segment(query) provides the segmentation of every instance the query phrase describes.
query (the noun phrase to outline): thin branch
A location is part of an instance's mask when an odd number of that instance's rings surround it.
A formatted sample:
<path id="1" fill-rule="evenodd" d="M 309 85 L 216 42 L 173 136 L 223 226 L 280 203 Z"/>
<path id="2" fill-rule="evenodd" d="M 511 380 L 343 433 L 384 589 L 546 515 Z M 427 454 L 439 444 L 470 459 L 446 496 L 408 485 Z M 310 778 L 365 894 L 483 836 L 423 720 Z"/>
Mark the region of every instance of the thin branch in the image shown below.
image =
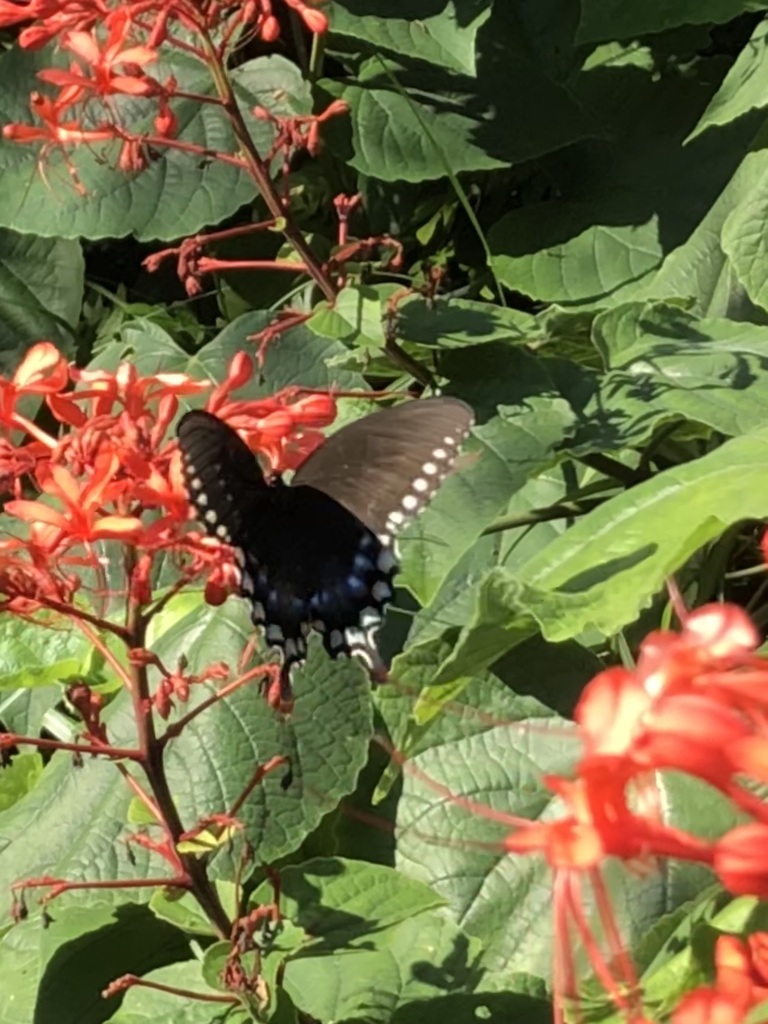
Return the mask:
<path id="1" fill-rule="evenodd" d="M 0 738 L 0 748 L 8 746 L 22 746 L 27 745 L 46 750 L 58 750 L 103 757 L 140 761 L 143 753 L 138 749 L 113 747 L 106 745 L 101 746 L 90 744 L 67 742 L 26 736 L 10 733 L 1 733 Z"/>
<path id="2" fill-rule="evenodd" d="M 270 214 L 275 218 L 282 218 L 284 222 L 283 234 L 293 247 L 306 267 L 308 272 L 329 303 L 334 304 L 336 296 L 336 289 L 330 277 L 308 244 L 303 234 L 295 224 L 288 208 L 281 199 L 271 179 L 268 167 L 258 154 L 241 112 L 226 69 L 222 63 L 215 47 L 206 33 L 202 35 L 210 69 L 216 89 L 232 126 L 242 155 L 238 162 L 244 164 L 257 186 Z"/>
<path id="3" fill-rule="evenodd" d="M 533 525 L 544 522 L 584 515 L 603 504 L 606 498 L 585 500 L 580 502 L 566 502 L 555 504 L 546 508 L 533 510 L 523 514 L 507 516 L 499 519 L 492 523 L 482 531 L 482 535 L 488 535 L 516 528 Z"/>
<path id="4" fill-rule="evenodd" d="M 132 987 L 142 987 L 173 995 L 186 999 L 204 1002 L 222 1003 L 234 1006 L 240 1002 L 237 997 L 211 993 L 203 993 L 187 989 L 149 981 L 132 974 L 126 974 L 110 983 L 108 987 L 101 993 L 104 998 L 109 998 Z"/>

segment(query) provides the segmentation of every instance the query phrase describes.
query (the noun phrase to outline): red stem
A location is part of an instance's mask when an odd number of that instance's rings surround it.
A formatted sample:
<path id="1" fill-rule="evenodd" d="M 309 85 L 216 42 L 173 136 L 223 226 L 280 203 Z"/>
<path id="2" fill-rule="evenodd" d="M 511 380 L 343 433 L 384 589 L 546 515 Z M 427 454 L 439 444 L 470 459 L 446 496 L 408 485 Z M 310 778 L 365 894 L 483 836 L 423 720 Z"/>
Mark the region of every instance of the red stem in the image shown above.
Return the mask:
<path id="1" fill-rule="evenodd" d="M 126 974 L 112 982 L 102 994 L 107 998 L 131 987 L 142 987 L 197 1001 L 232 1004 L 236 1004 L 240 1001 L 234 996 L 229 996 L 222 994 L 202 993 L 182 988 L 149 981 L 130 974 Z"/>
<path id="2" fill-rule="evenodd" d="M 139 749 L 125 748 L 118 748 L 107 745 L 71 743 L 2 732 L 0 736 L 2 743 L 0 747 L 28 745 L 47 750 L 60 750 L 97 756 L 141 761 L 142 753 Z"/>

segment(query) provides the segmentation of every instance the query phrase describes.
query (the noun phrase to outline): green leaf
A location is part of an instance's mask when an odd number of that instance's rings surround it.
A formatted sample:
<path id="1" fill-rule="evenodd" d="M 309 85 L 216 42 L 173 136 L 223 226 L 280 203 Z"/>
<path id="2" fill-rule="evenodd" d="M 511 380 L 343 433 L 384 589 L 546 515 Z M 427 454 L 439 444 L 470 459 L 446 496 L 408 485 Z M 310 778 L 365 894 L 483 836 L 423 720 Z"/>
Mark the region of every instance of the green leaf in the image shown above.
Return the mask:
<path id="1" fill-rule="evenodd" d="M 317 308 L 305 325 L 308 330 L 325 339 L 337 339 L 349 346 L 373 350 L 382 349 L 385 343 L 384 330 L 384 318 L 389 297 L 400 289 L 397 285 L 388 284 L 379 286 L 362 285 L 345 287 L 341 290 L 332 307 L 324 304 Z"/>
<path id="2" fill-rule="evenodd" d="M 496 378 L 490 380 L 490 392 L 505 403 L 497 415 L 473 430 L 473 440 L 459 460 L 459 469 L 446 480 L 424 514 L 403 533 L 401 541 L 403 584 L 412 590 L 422 604 L 429 603 L 448 574 L 489 524 L 506 510 L 510 498 L 529 478 L 554 460 L 556 450 L 573 425 L 573 414 L 567 403 L 553 395 L 554 388 L 541 363 L 517 348 L 490 344 L 464 350 L 466 366 L 471 360 L 479 380 L 488 367 L 493 366 Z M 469 386 L 467 396 L 479 415 L 481 410 Z M 503 353 L 504 363 L 498 363 L 499 347 Z"/>
<path id="3" fill-rule="evenodd" d="M 475 70 L 475 39 L 478 30 L 490 15 L 490 0 L 449 0 L 439 12 L 429 3 L 407 3 L 403 0 L 382 4 L 378 13 L 372 13 L 370 3 L 362 0 L 339 0 L 328 9 L 332 34 L 350 37 L 356 45 L 363 43 L 407 57 L 432 63 L 439 67 L 472 74 Z"/>
<path id="4" fill-rule="evenodd" d="M 295 708 L 288 718 L 277 714 L 258 691 L 258 680 L 233 692 L 225 701 L 217 702 L 189 725 L 166 749 L 165 762 L 170 788 L 187 830 L 212 813 L 224 812 L 233 805 L 260 766 L 279 754 L 290 759 L 291 782 L 285 783 L 289 769 L 286 765 L 269 774 L 256 786 L 237 815 L 260 862 L 270 863 L 294 850 L 341 797 L 354 789 L 356 778 L 366 759 L 372 727 L 371 685 L 357 660 L 331 661 L 318 643 L 311 641 L 308 662 L 294 677 Z M 235 679 L 238 661 L 252 633 L 245 602 L 232 599 L 219 609 L 201 606 L 177 622 L 158 639 L 153 649 L 165 665 L 175 665 L 182 653 L 188 658 L 189 672 L 198 672 L 211 663 L 226 661 Z M 135 731 L 130 710 L 124 704 L 125 712 L 109 726 L 116 742 L 129 742 Z M 177 709 L 186 715 L 196 704 L 212 695 L 222 684 L 195 686 L 189 703 Z M 223 872 L 233 852 L 223 848 L 212 862 L 218 873 Z"/>
<path id="5" fill-rule="evenodd" d="M 398 1007 L 451 990 L 461 992 L 473 989 L 478 979 L 473 967 L 480 950 L 453 924 L 433 911 L 443 902 L 429 888 L 386 867 L 335 858 L 314 860 L 281 871 L 284 916 L 297 928 L 292 947 L 299 954 L 286 961 L 283 985 L 296 1006 L 320 1020 L 388 1022 Z M 271 900 L 271 888 L 265 885 L 252 897 L 253 906 Z M 308 946 L 298 941 L 306 932 L 313 940 Z"/>
<path id="6" fill-rule="evenodd" d="M 239 397 L 256 398 L 294 384 L 306 387 L 325 388 L 335 387 L 344 390 L 360 390 L 366 387 L 363 376 L 334 365 L 336 360 L 346 355 L 347 349 L 335 335 L 319 337 L 307 323 L 282 334 L 268 346 L 259 378 L 237 392 Z M 224 328 L 214 340 L 200 350 L 194 360 L 196 376 L 207 377 L 217 382 L 223 379 L 226 368 L 234 355 L 249 347 L 248 337 L 257 333 L 273 321 L 272 314 L 253 312 L 239 317 Z"/>
<path id="7" fill-rule="evenodd" d="M 625 200 L 616 202 L 612 211 L 607 204 L 571 203 L 564 201 L 528 205 L 505 215 L 489 232 L 489 243 L 494 253 L 494 266 L 500 278 L 507 287 L 543 301 L 554 302 L 593 301 L 620 293 L 640 281 L 659 266 L 662 252 L 658 219 L 656 213 L 639 223 L 621 224 L 627 210 Z"/>
<path id="8" fill-rule="evenodd" d="M 569 775 L 581 752 L 574 726 L 555 716 L 547 718 L 496 680 L 471 685 L 465 693 L 466 715 L 444 713 L 428 730 L 404 766 L 396 818 L 398 871 L 428 884 L 448 901 L 448 910 L 464 931 L 482 940 L 483 987 L 519 991 L 525 975 L 550 984 L 553 942 L 551 870 L 542 855 L 511 856 L 504 851 L 504 838 L 519 817 L 546 822 L 562 815 L 562 808 L 541 781 L 546 774 Z M 686 902 L 706 884 L 707 872 L 687 865 L 667 878 L 668 886 L 659 887 L 657 877 L 640 877 L 611 867 L 605 874 L 612 905 L 622 936 L 631 951 L 642 942 L 649 924 L 661 913 Z M 665 819 L 676 826 L 708 835 L 719 834 L 734 824 L 733 810 L 724 798 L 713 799 L 709 786 L 672 774 L 661 779 Z M 529 670 L 540 678 L 547 670 L 531 662 Z M 591 918 L 589 898 L 585 900 L 587 915 Z"/>
<path id="9" fill-rule="evenodd" d="M 445 177 L 446 162 L 455 174 L 503 167 L 547 153 L 594 133 L 594 128 L 567 90 L 552 79 L 530 53 L 525 34 L 506 5 L 494 5 L 492 16 L 478 31 L 476 76 L 472 78 L 424 65 L 405 67 L 376 58 L 364 62 L 354 80 L 342 87 L 324 80 L 323 88 L 343 97 L 350 106 L 351 140 L 346 125 L 330 124 L 327 135 L 330 146 L 355 169 L 378 180 L 419 182 Z M 516 101 L 521 94 L 529 98 L 524 105 Z"/>
<path id="10" fill-rule="evenodd" d="M 558 158 L 554 194 L 542 201 L 536 196 L 508 211 L 489 231 L 488 238 L 498 276 L 508 287 L 539 300 L 567 304 L 614 304 L 632 297 L 658 294 L 652 287 L 653 278 L 667 255 L 677 246 L 684 244 L 734 173 L 760 125 L 758 114 L 730 126 L 727 138 L 710 133 L 683 147 L 682 143 L 700 117 L 702 97 L 715 93 L 714 69 L 707 63 L 696 64 L 687 75 L 659 76 L 652 50 L 630 46 L 599 59 L 594 54 L 574 80 L 574 93 L 604 126 L 609 139 L 574 147 Z M 690 294 L 690 285 L 679 294 Z"/>
<path id="11" fill-rule="evenodd" d="M 251 780 L 257 767 L 277 754 L 290 757 L 293 779 L 285 789 L 286 767 L 270 774 L 254 790 L 237 815 L 262 862 L 269 863 L 295 849 L 342 796 L 351 791 L 366 757 L 372 728 L 371 685 L 357 661 L 333 662 L 312 642 L 308 664 L 295 677 L 296 708 L 285 721 L 269 707 L 254 681 L 206 711 L 166 748 L 165 763 L 171 791 L 187 830 L 207 815 L 228 810 Z M 41 874 L 78 882 L 155 877 L 168 873 L 164 863 L 141 847 L 133 845 L 130 857 L 125 842 L 132 829 L 126 827 L 132 793 L 112 763 L 89 757 L 81 768 L 74 768 L 69 754 L 55 754 L 34 789 L 0 816 L 0 887 Z M 251 634 L 244 603 L 233 601 L 221 609 L 199 608 L 178 622 L 159 638 L 153 648 L 165 664 L 174 665 L 182 652 L 187 655 L 191 673 L 225 658 L 235 665 Z M 128 695 L 123 691 L 112 702 L 105 717 L 112 740 L 117 745 L 136 746 L 136 729 Z M 118 889 L 104 892 L 103 899 L 119 903 L 149 898 L 152 889 Z M 225 872 L 236 851 L 220 851 L 211 864 L 217 873 Z M 191 703 L 182 708 L 182 714 L 215 690 L 202 684 L 194 689 Z M 64 903 L 89 899 L 86 891 L 62 896 Z"/>
<path id="12" fill-rule="evenodd" d="M 591 337 L 601 355 L 607 372 L 594 382 L 594 394 L 584 402 L 584 377 L 570 373 L 573 365 L 563 362 L 560 382 L 567 392 L 572 385 L 575 405 L 578 401 L 580 424 L 567 448 L 574 452 L 617 450 L 627 447 L 640 448 L 663 422 L 679 419 L 708 426 L 727 436 L 736 436 L 763 425 L 768 394 L 768 327 L 722 319 L 701 319 L 679 308 L 664 303 L 627 303 L 596 316 Z"/>
<path id="13" fill-rule="evenodd" d="M 435 681 L 447 682 L 489 664 L 516 645 L 532 630 L 534 619 L 549 640 L 556 642 L 579 636 L 585 629 L 595 628 L 608 637 L 635 620 L 662 587 L 666 578 L 682 566 L 691 555 L 734 523 L 764 516 L 768 507 L 768 487 L 763 470 L 768 453 L 768 432 L 764 429 L 735 438 L 698 460 L 667 470 L 612 499 L 586 515 L 513 576 L 503 569 L 493 569 L 478 588 L 474 612 L 453 654 L 444 663 Z"/>
<path id="14" fill-rule="evenodd" d="M 228 164 L 174 148 L 159 152 L 140 172 L 126 173 L 116 169 L 121 145 L 109 142 L 76 146 L 67 153 L 55 149 L 43 156 L 44 175 L 37 147 L 0 140 L 0 170 L 5 185 L 0 193 L 0 225 L 43 236 L 103 238 L 133 234 L 142 239 L 174 239 L 195 233 L 204 225 L 221 221 L 255 196 L 255 185 L 245 172 Z M 251 111 L 258 104 L 280 117 L 311 113 L 310 89 L 294 64 L 278 54 L 249 60 L 230 73 L 241 111 L 258 151 L 266 157 L 275 139 L 274 127 L 268 122 L 254 118 Z M 68 65 L 64 57 L 53 58 L 50 49 L 32 50 L 9 49 L 0 60 L 0 123 L 30 123 L 29 93 L 37 87 L 35 73 L 46 67 Z M 172 104 L 179 121 L 179 142 L 233 155 L 238 147 L 229 121 L 219 106 L 183 99 Z M 207 68 L 176 50 L 172 63 L 152 66 L 152 73 L 162 80 L 173 74 L 180 90 L 210 96 L 215 94 Z M 150 99 L 121 97 L 120 121 L 127 130 L 139 133 L 150 131 L 155 107 Z M 80 188 L 73 182 L 67 159 L 76 173 Z"/>
<path id="15" fill-rule="evenodd" d="M 10 763 L 5 765 L 0 773 L 0 812 L 5 811 L 23 797 L 33 790 L 43 772 L 43 763 L 41 755 L 36 752 L 31 753 L 20 753 L 13 757 Z"/>
<path id="16" fill-rule="evenodd" d="M 768 89 L 768 21 L 764 20 L 759 23 L 704 112 L 696 126 L 689 136 L 688 141 L 710 128 L 727 124 L 754 109 L 761 109 L 768 104 L 766 93 Z"/>
<path id="17" fill-rule="evenodd" d="M 126 973 L 143 974 L 158 966 L 189 958 L 190 951 L 182 933 L 153 918 L 146 909 L 135 907 L 114 908 L 98 904 L 89 907 L 51 908 L 51 923 L 43 930 L 38 920 L 22 922 L 6 934 L 0 942 L 0 972 L 4 978 L 14 978 L 13 984 L 4 985 L 0 991 L 0 1024 L 25 1024 L 29 1021 L 55 1021 L 59 1024 L 99 1024 L 109 1018 L 119 1003 L 120 996 L 104 1000 L 101 994 L 109 983 Z"/>
<path id="18" fill-rule="evenodd" d="M 400 340 L 436 348 L 460 348 L 487 342 L 509 342 L 523 345 L 541 339 L 542 333 L 533 316 L 516 309 L 504 308 L 494 304 L 454 298 L 439 298 L 431 303 L 419 298 L 413 298 L 398 305 L 397 333 Z"/>
<path id="19" fill-rule="evenodd" d="M 68 678 L 82 671 L 90 650 L 90 645 L 81 632 L 63 619 L 52 621 L 49 629 L 7 614 L 0 617 L 0 689 L 14 689 L 18 687 L 43 687 L 55 682 L 66 682 Z"/>
<path id="20" fill-rule="evenodd" d="M 758 241 L 743 213 L 755 194 L 760 194 L 768 169 L 768 158 L 759 136 L 752 151 L 747 154 L 722 192 L 687 240 L 667 256 L 657 275 L 648 287 L 649 295 L 660 298 L 689 297 L 691 312 L 716 316 L 726 316 L 736 321 L 760 319 L 761 315 L 751 301 L 747 290 L 738 277 L 728 249 L 738 253 L 742 275 L 752 276 L 751 263 Z M 756 265 L 753 274 L 760 273 Z M 739 241 L 743 232 L 744 242 Z"/>
<path id="21" fill-rule="evenodd" d="M 109 1024 L 194 1024 L 248 1024 L 254 1019 L 243 1008 L 226 1001 L 210 1001 L 222 998 L 222 994 L 210 988 L 204 979 L 200 964 L 194 961 L 169 965 L 147 973 L 142 979 L 156 985 L 162 985 L 201 995 L 201 1000 L 136 985 L 126 993 L 122 1005 L 108 1020 Z"/>
<path id="22" fill-rule="evenodd" d="M 216 932 L 212 924 L 203 913 L 198 903 L 190 893 L 177 890 L 173 891 L 166 888 L 154 892 L 149 902 L 149 908 L 159 919 L 187 933 L 209 936 L 215 936 Z M 232 911 L 233 907 L 226 907 L 227 914 Z"/>
<path id="23" fill-rule="evenodd" d="M 730 261 L 731 266 L 739 281 L 743 285 L 750 300 L 764 309 L 768 307 L 768 288 L 765 281 L 764 268 L 766 256 L 765 241 L 756 227 L 755 219 L 763 216 L 768 208 L 768 174 L 763 166 L 764 156 L 760 153 L 754 167 L 761 166 L 762 172 L 756 180 L 752 180 L 752 188 L 732 210 L 723 224 L 721 242 L 723 251 Z M 758 139 L 756 149 L 761 145 Z"/>
<path id="24" fill-rule="evenodd" d="M 476 966 L 480 944 L 467 938 L 454 923 L 435 913 L 426 913 L 410 918 L 393 927 L 371 935 L 372 949 L 361 947 L 349 952 L 325 957 L 304 956 L 287 962 L 284 977 L 285 988 L 295 1005 L 319 1020 L 359 1021 L 363 1024 L 389 1024 L 397 1010 L 411 1003 L 443 995 L 447 989 L 460 993 L 472 991 L 478 981 Z"/>
<path id="25" fill-rule="evenodd" d="M 45 239 L 0 229 L 0 372 L 10 374 L 21 360 L 26 349 L 41 339 L 53 340 L 65 353 L 71 348 L 71 329 L 78 322 L 83 289 L 84 264 L 79 242 L 60 239 Z"/>
<path id="26" fill-rule="evenodd" d="M 342 858 L 317 858 L 296 866 L 289 866 L 281 870 L 281 906 L 284 916 L 303 929 L 324 949 L 337 949 L 376 942 L 376 933 L 440 906 L 444 903 L 429 887 L 399 874 L 391 868 Z M 251 906 L 267 904 L 273 899 L 271 886 L 265 882 L 250 900 Z"/>
<path id="27" fill-rule="evenodd" d="M 7 891 L 13 883 L 41 876 L 62 878 L 77 882 L 87 881 L 104 882 L 117 879 L 132 879 L 163 874 L 163 864 L 141 847 L 134 847 L 130 858 L 125 842 L 126 834 L 125 824 L 131 793 L 112 763 L 88 757 L 80 768 L 75 768 L 70 754 L 55 753 L 33 790 L 0 815 L 0 887 Z M 100 900 L 115 906 L 147 898 L 151 890 L 116 890 L 101 891 Z M 56 900 L 54 916 L 73 903 L 83 904 L 93 901 L 93 894 L 86 891 L 68 894 Z M 1 906 L 3 923 L 9 920 L 10 900 Z M 36 908 L 33 896 L 30 900 L 30 912 Z"/>
<path id="28" fill-rule="evenodd" d="M 766 4 L 758 0 L 665 0 L 657 3 L 648 3 L 643 0 L 582 0 L 582 13 L 577 36 L 579 43 L 628 38 L 666 31 L 684 24 L 726 23 L 744 12 L 765 9 Z"/>

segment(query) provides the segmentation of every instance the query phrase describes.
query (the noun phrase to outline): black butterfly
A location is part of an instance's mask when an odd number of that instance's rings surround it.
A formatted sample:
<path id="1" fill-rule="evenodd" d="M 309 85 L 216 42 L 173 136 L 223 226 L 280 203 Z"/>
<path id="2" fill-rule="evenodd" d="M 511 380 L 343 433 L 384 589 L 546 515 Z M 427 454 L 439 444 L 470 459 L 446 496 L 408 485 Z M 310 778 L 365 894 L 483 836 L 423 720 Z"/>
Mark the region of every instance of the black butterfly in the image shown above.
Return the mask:
<path id="1" fill-rule="evenodd" d="M 250 601 L 254 624 L 265 626 L 267 644 L 283 651 L 283 678 L 286 689 L 290 666 L 306 657 L 306 638 L 312 628 L 322 635 L 325 648 L 332 657 L 355 654 L 365 660 L 375 680 L 387 677 L 375 642 L 384 607 L 393 597 L 393 578 L 398 570 L 394 536 L 425 507 L 452 466 L 473 422 L 472 409 L 455 398 L 434 398 L 407 403 L 374 413 L 339 430 L 303 462 L 289 487 L 279 477 L 266 480 L 252 452 L 233 429 L 209 412 L 195 411 L 183 415 L 178 427 L 186 487 L 197 518 L 204 524 L 208 533 L 235 547 L 242 595 Z"/>

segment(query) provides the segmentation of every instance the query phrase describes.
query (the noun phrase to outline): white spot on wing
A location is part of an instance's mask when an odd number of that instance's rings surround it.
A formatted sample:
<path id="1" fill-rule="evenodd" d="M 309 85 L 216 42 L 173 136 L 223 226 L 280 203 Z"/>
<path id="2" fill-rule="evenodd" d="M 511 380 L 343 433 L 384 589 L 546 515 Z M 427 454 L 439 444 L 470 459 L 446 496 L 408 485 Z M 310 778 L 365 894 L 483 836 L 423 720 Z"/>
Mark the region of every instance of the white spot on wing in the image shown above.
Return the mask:
<path id="1" fill-rule="evenodd" d="M 413 482 L 412 486 L 415 491 L 422 493 L 426 492 L 429 488 L 429 483 L 426 479 L 422 478 L 416 478 Z"/>
<path id="2" fill-rule="evenodd" d="M 419 506 L 419 501 L 418 497 L 412 494 L 406 494 L 403 498 L 401 503 L 404 509 L 409 512 L 413 512 Z"/>
<path id="3" fill-rule="evenodd" d="M 212 525 L 217 522 L 217 515 L 214 509 L 209 509 L 205 514 L 204 518 L 206 523 Z"/>
<path id="4" fill-rule="evenodd" d="M 381 621 L 381 615 L 379 611 L 372 607 L 366 607 L 360 614 L 359 619 L 361 626 L 366 630 L 370 629 L 370 627 L 379 625 Z"/>
<path id="5" fill-rule="evenodd" d="M 448 458 L 448 454 L 444 448 L 435 448 L 432 453 L 434 458 L 440 460 L 445 460 Z"/>
<path id="6" fill-rule="evenodd" d="M 385 549 L 380 552 L 377 561 L 377 568 L 383 573 L 387 574 L 397 567 L 397 561 L 393 553 L 389 549 Z"/>
<path id="7" fill-rule="evenodd" d="M 373 586 L 371 590 L 371 594 L 376 601 L 383 603 L 392 597 L 392 589 L 387 583 L 382 580 L 378 580 Z"/>

